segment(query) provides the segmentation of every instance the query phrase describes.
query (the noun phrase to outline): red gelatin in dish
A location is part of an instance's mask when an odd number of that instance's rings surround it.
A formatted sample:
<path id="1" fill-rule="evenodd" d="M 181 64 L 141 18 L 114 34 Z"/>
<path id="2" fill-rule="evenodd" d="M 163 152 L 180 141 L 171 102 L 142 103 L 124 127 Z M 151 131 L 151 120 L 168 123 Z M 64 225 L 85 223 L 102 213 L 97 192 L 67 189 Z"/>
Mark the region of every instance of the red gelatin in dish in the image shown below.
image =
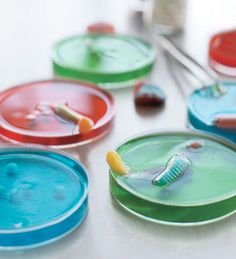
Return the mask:
<path id="1" fill-rule="evenodd" d="M 92 24 L 87 27 L 87 31 L 91 33 L 115 33 L 115 29 L 114 29 L 113 25 L 112 25 L 108 23 L 104 23 L 100 22 L 102 23 L 96 23 Z"/>
<path id="2" fill-rule="evenodd" d="M 217 71 L 223 74 L 231 76 L 236 76 L 236 30 L 231 30 L 233 31 L 228 31 L 220 33 L 217 34 L 212 37 L 209 44 L 209 58 L 211 67 Z"/>
<path id="3" fill-rule="evenodd" d="M 62 80 L 48 80 L 30 83 L 11 88 L 5 91 L 0 94 L 0 132 L 2 136 L 14 141 L 26 143 L 32 143 L 55 146 L 67 146 L 75 144 L 81 144 L 86 142 L 90 142 L 94 139 L 105 134 L 111 127 L 114 115 L 114 101 L 111 95 L 105 91 L 93 86 L 77 82 Z M 75 132 L 75 127 L 78 127 L 75 123 L 57 115 L 51 107 L 58 102 L 63 102 L 77 112 L 91 119 L 95 123 L 91 131 L 85 133 Z"/>

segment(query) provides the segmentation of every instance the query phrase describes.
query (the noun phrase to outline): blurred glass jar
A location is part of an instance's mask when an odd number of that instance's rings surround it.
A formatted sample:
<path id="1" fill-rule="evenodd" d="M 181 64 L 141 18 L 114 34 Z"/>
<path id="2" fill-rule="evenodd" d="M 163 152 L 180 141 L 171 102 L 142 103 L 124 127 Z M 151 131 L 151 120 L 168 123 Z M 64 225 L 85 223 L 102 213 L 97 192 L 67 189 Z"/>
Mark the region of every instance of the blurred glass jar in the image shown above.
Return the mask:
<path id="1" fill-rule="evenodd" d="M 149 2 L 151 3 L 150 4 L 146 14 L 146 21 L 151 30 L 153 30 L 158 33 L 162 34 L 166 34 L 168 35 L 177 32 L 181 31 L 183 28 L 185 23 L 186 11 L 187 0 L 153 0 Z"/>

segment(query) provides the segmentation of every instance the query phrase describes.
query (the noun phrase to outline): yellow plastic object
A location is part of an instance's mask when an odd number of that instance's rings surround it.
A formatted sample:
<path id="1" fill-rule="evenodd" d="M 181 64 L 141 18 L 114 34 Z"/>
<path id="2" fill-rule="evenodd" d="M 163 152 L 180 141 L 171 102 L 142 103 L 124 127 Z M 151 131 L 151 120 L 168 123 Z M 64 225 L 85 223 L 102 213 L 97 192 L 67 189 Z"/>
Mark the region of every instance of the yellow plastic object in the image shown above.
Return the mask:
<path id="1" fill-rule="evenodd" d="M 127 168 L 124 164 L 120 156 L 117 152 L 113 151 L 109 151 L 106 156 L 106 160 L 111 170 L 115 172 L 120 175 L 126 175 L 128 173 L 128 169 Z"/>

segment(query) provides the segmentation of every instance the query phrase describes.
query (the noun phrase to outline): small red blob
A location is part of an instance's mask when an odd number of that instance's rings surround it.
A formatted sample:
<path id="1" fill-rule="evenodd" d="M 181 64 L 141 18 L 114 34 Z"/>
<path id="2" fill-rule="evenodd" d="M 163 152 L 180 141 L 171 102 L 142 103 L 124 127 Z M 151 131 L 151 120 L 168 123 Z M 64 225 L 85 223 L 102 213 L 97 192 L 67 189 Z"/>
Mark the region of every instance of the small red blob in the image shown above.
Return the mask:
<path id="1" fill-rule="evenodd" d="M 190 143 L 187 145 L 187 148 L 196 149 L 198 149 L 204 146 L 204 143 L 201 141 L 194 141 Z"/>
<path id="2" fill-rule="evenodd" d="M 114 26 L 108 23 L 104 23 L 100 22 L 102 23 L 96 23 L 92 24 L 87 27 L 87 31 L 90 33 L 115 33 L 115 31 Z"/>

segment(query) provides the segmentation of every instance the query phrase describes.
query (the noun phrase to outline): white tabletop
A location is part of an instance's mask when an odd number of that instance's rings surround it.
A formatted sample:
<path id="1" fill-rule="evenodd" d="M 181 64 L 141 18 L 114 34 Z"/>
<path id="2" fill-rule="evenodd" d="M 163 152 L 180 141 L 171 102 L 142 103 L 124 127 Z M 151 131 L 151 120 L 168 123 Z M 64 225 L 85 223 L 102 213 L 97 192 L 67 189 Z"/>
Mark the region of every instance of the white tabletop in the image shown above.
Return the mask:
<path id="1" fill-rule="evenodd" d="M 179 258 L 183 259 L 206 258 L 235 258 L 236 226 L 236 215 L 232 216 L 227 219 L 210 225 L 195 227 L 173 227 L 150 223 L 131 215 L 118 206 L 112 199 L 109 192 L 108 175 L 108 169 L 105 160 L 105 155 L 108 150 L 112 149 L 123 140 L 135 134 L 151 129 L 184 128 L 186 124 L 186 107 L 184 98 L 179 93 L 167 67 L 166 59 L 159 49 L 156 69 L 152 77 L 166 92 L 168 97 L 166 106 L 160 113 L 156 113 L 152 110 L 140 112 L 136 111 L 133 99 L 132 89 L 118 90 L 112 92 L 115 98 L 117 110 L 114 128 L 109 135 L 94 143 L 73 149 L 67 151 L 78 155 L 89 171 L 90 180 L 89 213 L 84 223 L 76 230 L 68 236 L 53 244 L 40 248 L 18 252 L 0 252 L 0 258 L 58 258 L 108 259 L 145 258 L 151 259 L 164 258 Z M 28 0 L 0 0 L 0 90 L 19 83 L 52 77 L 50 54 L 52 44 L 60 38 L 82 32 L 89 23 L 99 20 L 110 22 L 115 25 L 118 32 L 136 34 L 140 32 L 138 16 L 132 12 L 133 1 L 123 0 L 44 0 L 37 1 Z M 209 37 L 215 32 L 236 27 L 236 0 L 188 0 L 188 12 L 185 32 L 182 44 L 193 56 L 203 63 L 207 63 L 207 50 Z"/>

